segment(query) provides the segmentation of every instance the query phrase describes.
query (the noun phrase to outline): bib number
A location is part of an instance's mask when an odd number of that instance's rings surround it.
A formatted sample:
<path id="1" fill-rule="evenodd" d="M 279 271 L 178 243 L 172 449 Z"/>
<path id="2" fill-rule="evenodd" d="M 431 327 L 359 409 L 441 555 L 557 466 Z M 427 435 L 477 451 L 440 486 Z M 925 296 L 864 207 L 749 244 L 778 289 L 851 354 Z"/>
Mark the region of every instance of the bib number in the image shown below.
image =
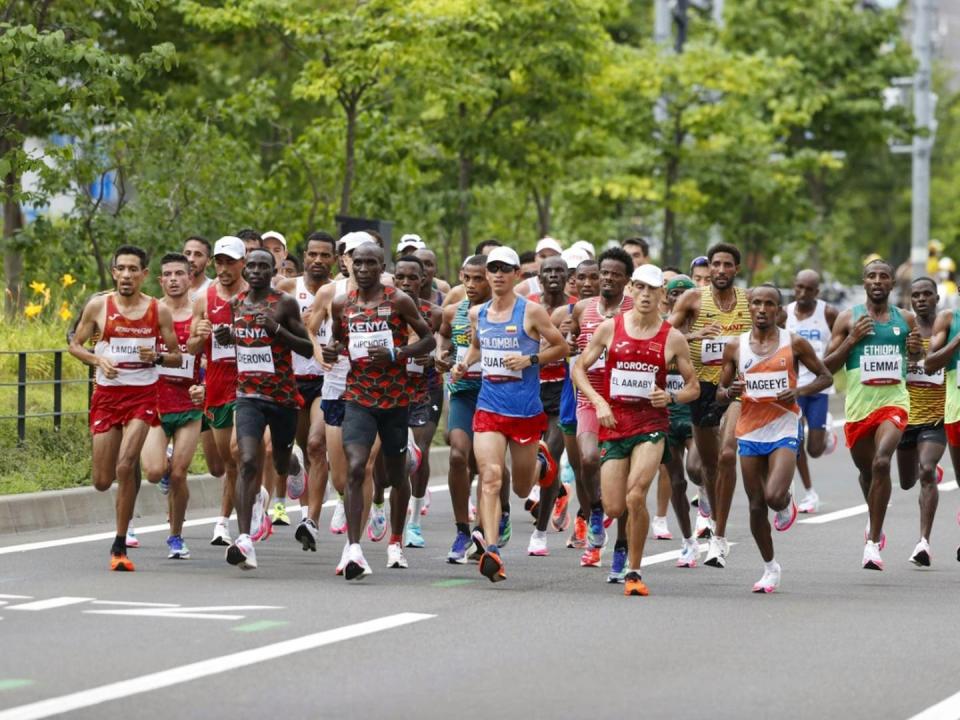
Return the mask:
<path id="1" fill-rule="evenodd" d="M 481 354 L 481 363 L 483 376 L 493 381 L 513 381 L 521 379 L 522 375 L 522 370 L 511 370 L 505 366 L 505 360 L 509 357 L 515 357 L 519 354 L 511 351 L 482 349 Z"/>
<path id="2" fill-rule="evenodd" d="M 610 392 L 611 398 L 633 399 L 649 399 L 655 384 L 656 373 L 648 371 L 625 370 L 614 367 L 610 372 Z"/>
<path id="3" fill-rule="evenodd" d="M 745 373 L 744 378 L 746 396 L 752 399 L 763 400 L 774 400 L 780 392 L 790 389 L 787 371 L 767 372 Z"/>
<path id="4" fill-rule="evenodd" d="M 111 337 L 109 344 L 109 352 L 115 366 L 122 369 L 142 368 L 148 366 L 140 358 L 140 348 L 154 349 L 156 345 L 156 337 L 123 338 Z"/>
<path id="5" fill-rule="evenodd" d="M 587 372 L 596 372 L 605 370 L 606 354 L 606 347 L 604 347 L 599 357 L 592 365 L 588 367 Z"/>
<path id="6" fill-rule="evenodd" d="M 480 362 L 476 362 L 468 367 L 467 371 L 464 375 L 464 379 L 478 379 L 482 374 L 483 370 Z M 456 363 L 462 363 L 466 358 L 469 347 L 465 346 L 458 346 L 456 349 Z"/>
<path id="7" fill-rule="evenodd" d="M 237 368 L 239 373 L 252 373 L 275 374 L 275 369 L 273 355 L 272 351 L 270 347 L 256 347 L 254 348 L 237 348 L 236 354 Z"/>
<path id="8" fill-rule="evenodd" d="M 382 330 L 371 332 L 351 332 L 349 338 L 349 353 L 352 360 L 364 359 L 369 357 L 369 348 L 374 347 L 390 348 L 393 344 L 393 338 L 392 333 L 388 330 Z"/>
<path id="9" fill-rule="evenodd" d="M 701 341 L 701 363 L 705 366 L 717 366 L 721 365 L 725 346 L 730 338 L 722 336 L 711 338 L 706 338 Z"/>
<path id="10" fill-rule="evenodd" d="M 924 371 L 922 363 L 908 363 L 906 380 L 907 384 L 916 387 L 936 387 L 944 385 L 945 381 L 945 369 L 943 368 L 932 374 L 928 374 Z"/>
<path id="11" fill-rule="evenodd" d="M 861 383 L 867 385 L 884 385 L 899 384 L 902 380 L 903 375 L 902 371 L 903 359 L 900 354 L 888 354 L 884 355 L 862 355 L 860 361 Z"/>
<path id="12" fill-rule="evenodd" d="M 669 392 L 678 393 L 683 389 L 685 384 L 682 375 L 673 373 L 675 374 L 668 374 L 666 380 L 666 390 Z"/>
<path id="13" fill-rule="evenodd" d="M 181 361 L 180 366 L 175 368 L 159 366 L 158 371 L 160 375 L 170 378 L 193 380 L 195 367 L 195 356 L 187 353 L 181 348 Z"/>
<path id="14" fill-rule="evenodd" d="M 211 361 L 234 361 L 236 357 L 236 349 L 234 344 L 222 344 L 218 342 L 215 333 L 216 329 L 220 327 L 230 327 L 229 324 L 219 324 L 214 326 L 214 334 L 211 335 L 212 346 Z"/>

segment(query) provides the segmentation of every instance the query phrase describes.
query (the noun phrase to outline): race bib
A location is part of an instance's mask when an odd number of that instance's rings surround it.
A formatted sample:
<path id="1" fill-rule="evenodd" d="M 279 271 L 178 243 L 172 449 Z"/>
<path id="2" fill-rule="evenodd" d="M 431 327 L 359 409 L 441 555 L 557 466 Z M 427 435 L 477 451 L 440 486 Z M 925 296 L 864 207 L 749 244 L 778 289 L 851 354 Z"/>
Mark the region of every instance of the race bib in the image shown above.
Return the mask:
<path id="1" fill-rule="evenodd" d="M 464 379 L 475 379 L 480 377 L 482 373 L 482 367 L 480 362 L 477 362 L 469 366 L 464 376 Z M 458 346 L 456 349 L 456 362 L 461 363 L 465 361 L 469 347 L 467 346 Z"/>
<path id="2" fill-rule="evenodd" d="M 270 347 L 260 347 L 248 348 L 238 347 L 236 351 L 236 356 L 237 368 L 239 373 L 264 373 L 275 374 L 275 369 L 273 355 L 272 351 Z"/>
<path id="3" fill-rule="evenodd" d="M 667 392 L 678 393 L 683 389 L 685 384 L 682 375 L 675 373 L 667 374 L 666 383 L 666 388 Z"/>
<path id="4" fill-rule="evenodd" d="M 592 365 L 588 367 L 587 372 L 592 372 L 601 371 L 605 369 L 606 354 L 606 348 L 605 346 L 599 357 Z"/>
<path id="5" fill-rule="evenodd" d="M 406 372 L 409 374 L 415 374 L 422 375 L 425 370 L 423 366 L 416 363 L 413 358 L 408 358 L 406 364 Z"/>
<path id="6" fill-rule="evenodd" d="M 328 319 L 323 322 L 318 329 L 317 334 L 318 341 L 321 346 L 328 346 L 332 340 L 332 319 Z"/>
<path id="7" fill-rule="evenodd" d="M 123 338 L 111 337 L 109 343 L 109 353 L 116 368 L 141 368 L 147 365 L 140 358 L 140 349 L 144 348 L 154 350 L 156 345 L 156 337 Z"/>
<path id="8" fill-rule="evenodd" d="M 220 361 L 227 360 L 231 361 L 235 360 L 236 354 L 235 345 L 231 343 L 225 344 L 218 343 L 215 333 L 216 329 L 220 327 L 230 327 L 229 323 L 214 325 L 214 334 L 211 335 L 212 347 L 211 359 L 214 361 Z"/>
<path id="9" fill-rule="evenodd" d="M 393 345 L 393 337 L 391 331 L 387 330 L 381 330 L 370 332 L 350 332 L 349 337 L 349 353 L 352 360 L 364 359 L 369 357 L 369 348 L 376 347 L 391 348 Z"/>
<path id="10" fill-rule="evenodd" d="M 181 349 L 181 362 L 179 367 L 171 367 L 159 366 L 158 369 L 160 375 L 172 378 L 192 380 L 194 378 L 195 360 L 195 356 L 187 353 Z"/>
<path id="11" fill-rule="evenodd" d="M 862 355 L 860 361 L 861 383 L 868 385 L 880 385 L 899 384 L 902 380 L 902 371 L 903 357 L 898 354 L 885 354 L 883 355 Z"/>
<path id="12" fill-rule="evenodd" d="M 775 399 L 780 392 L 789 389 L 789 379 L 787 371 L 778 371 L 774 372 L 765 372 L 747 373 L 743 376 L 745 384 L 745 395 L 753 399 Z"/>
<path id="13" fill-rule="evenodd" d="M 655 372 L 648 371 L 626 370 L 614 367 L 610 372 L 610 393 L 612 398 L 643 399 L 649 399 L 652 391 L 655 386 Z"/>
<path id="14" fill-rule="evenodd" d="M 718 336 L 713 338 L 706 338 L 702 340 L 701 347 L 701 364 L 705 366 L 711 365 L 716 366 L 722 364 L 723 353 L 727 343 L 731 338 L 722 336 Z"/>
<path id="15" fill-rule="evenodd" d="M 928 374 L 924 371 L 922 363 L 908 363 L 906 381 L 908 385 L 919 387 L 933 387 L 945 385 L 945 371 L 944 367 L 932 374 Z"/>
<path id="16" fill-rule="evenodd" d="M 511 370 L 505 366 L 505 360 L 509 357 L 515 357 L 519 354 L 513 351 L 501 350 L 483 349 L 481 352 L 481 364 L 484 377 L 494 381 L 510 381 L 522 379 L 522 370 Z"/>

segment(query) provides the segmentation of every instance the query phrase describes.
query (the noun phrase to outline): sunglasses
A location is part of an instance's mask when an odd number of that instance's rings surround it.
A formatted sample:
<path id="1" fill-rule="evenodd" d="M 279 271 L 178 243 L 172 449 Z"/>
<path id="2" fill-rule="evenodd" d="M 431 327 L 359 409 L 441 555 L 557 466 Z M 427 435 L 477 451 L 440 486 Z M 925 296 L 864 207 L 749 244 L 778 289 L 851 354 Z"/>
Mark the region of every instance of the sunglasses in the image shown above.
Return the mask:
<path id="1" fill-rule="evenodd" d="M 509 264 L 498 262 L 494 262 L 487 265 L 487 271 L 495 274 L 498 273 L 509 274 L 515 272 L 517 268 L 514 266 Z"/>
<path id="2" fill-rule="evenodd" d="M 691 263 L 691 269 L 695 267 L 705 267 L 709 266 L 709 259 L 705 256 L 697 256 Z"/>

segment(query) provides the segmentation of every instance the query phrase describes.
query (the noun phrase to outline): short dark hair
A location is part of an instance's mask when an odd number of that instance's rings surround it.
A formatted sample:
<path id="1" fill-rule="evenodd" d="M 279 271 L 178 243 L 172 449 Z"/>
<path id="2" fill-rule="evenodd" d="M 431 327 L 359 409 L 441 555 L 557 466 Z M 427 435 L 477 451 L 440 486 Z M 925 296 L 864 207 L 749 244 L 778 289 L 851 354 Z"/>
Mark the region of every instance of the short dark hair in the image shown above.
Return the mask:
<path id="1" fill-rule="evenodd" d="M 245 242 L 249 240 L 255 240 L 261 248 L 263 245 L 263 241 L 260 233 L 252 229 L 246 228 L 237 232 L 236 237 Z"/>
<path id="2" fill-rule="evenodd" d="M 712 262 L 713 256 L 719 253 L 728 253 L 733 257 L 736 265 L 740 265 L 741 261 L 741 253 L 737 247 L 729 243 L 719 242 L 710 247 L 707 252 L 708 261 Z"/>
<path id="3" fill-rule="evenodd" d="M 486 266 L 486 257 L 480 253 L 477 253 L 467 258 L 464 262 L 463 266 L 469 266 L 473 267 L 477 266 L 484 267 Z"/>
<path id="4" fill-rule="evenodd" d="M 413 263 L 419 266 L 421 274 L 425 273 L 425 268 L 422 261 L 418 258 L 412 254 L 407 254 L 400 257 L 395 261 L 395 265 L 404 262 L 408 262 Z"/>
<path id="5" fill-rule="evenodd" d="M 868 267 L 875 264 L 880 264 L 885 265 L 888 269 L 891 275 L 895 274 L 894 273 L 894 269 L 891 263 L 886 260 L 881 258 L 877 258 L 865 264 L 863 268 L 863 275 L 865 276 Z"/>
<path id="6" fill-rule="evenodd" d="M 191 266 L 189 261 L 186 256 L 181 253 L 175 252 L 169 252 L 161 257 L 160 263 L 161 267 L 166 264 L 171 263 L 181 263 L 186 265 L 189 271 Z"/>
<path id="7" fill-rule="evenodd" d="M 519 260 L 521 264 L 529 263 L 536 261 L 536 254 L 532 251 L 525 251 L 519 255 Z"/>
<path id="8" fill-rule="evenodd" d="M 581 267 L 586 266 L 595 265 L 599 266 L 598 260 L 594 258 L 587 258 L 579 263 L 576 268 L 578 271 Z"/>
<path id="9" fill-rule="evenodd" d="M 149 257 L 147 253 L 144 249 L 134 245 L 129 244 L 125 244 L 118 247 L 114 252 L 111 264 L 112 266 L 116 265 L 117 258 L 121 255 L 136 255 L 140 260 L 142 269 L 147 269 L 149 262 Z"/>
<path id="10" fill-rule="evenodd" d="M 298 272 L 303 272 L 303 264 L 300 257 L 292 253 L 288 253 L 284 262 L 289 261 L 293 263 Z"/>
<path id="11" fill-rule="evenodd" d="M 766 282 L 759 285 L 755 286 L 754 290 L 761 289 L 773 289 L 775 292 L 778 300 L 778 304 L 783 305 L 783 299 L 781 290 L 774 284 L 769 282 Z"/>
<path id="12" fill-rule="evenodd" d="M 681 270 L 677 267 L 672 265 L 661 268 L 662 272 L 673 272 L 677 274 L 683 274 Z"/>
<path id="13" fill-rule="evenodd" d="M 916 278 L 911 281 L 911 285 L 924 281 L 929 282 L 933 286 L 935 291 L 938 291 L 938 286 L 935 280 L 928 276 L 921 276 Z"/>
<path id="14" fill-rule="evenodd" d="M 250 254 L 254 252 L 261 251 L 269 255 L 272 266 L 276 269 L 276 260 L 273 254 L 268 250 L 261 245 L 260 247 L 250 250 L 247 254 L 246 259 L 249 259 Z"/>
<path id="15" fill-rule="evenodd" d="M 649 241 L 645 238 L 641 236 L 632 236 L 623 240 L 620 247 L 624 247 L 628 245 L 636 245 L 641 248 L 645 256 L 649 256 Z"/>
<path id="16" fill-rule="evenodd" d="M 498 247 L 502 246 L 502 243 L 495 239 L 491 238 L 482 241 L 476 246 L 475 251 L 475 255 L 483 255 L 483 249 L 489 246 Z"/>
<path id="17" fill-rule="evenodd" d="M 330 233 L 321 230 L 317 230 L 310 233 L 306 238 L 304 247 L 306 248 L 313 241 L 329 243 L 333 251 L 336 255 L 337 249 L 337 241 Z"/>
<path id="18" fill-rule="evenodd" d="M 193 235 L 188 237 L 184 241 L 184 248 L 187 242 L 194 241 L 200 243 L 205 246 L 207 253 L 208 257 L 212 257 L 213 248 L 210 242 L 205 238 L 201 236 L 197 235 Z"/>
<path id="19" fill-rule="evenodd" d="M 624 266 L 625 273 L 628 278 L 632 275 L 634 268 L 633 260 L 627 252 L 620 247 L 612 247 L 602 252 L 597 259 L 598 265 L 602 266 L 603 261 L 608 260 L 620 261 Z"/>

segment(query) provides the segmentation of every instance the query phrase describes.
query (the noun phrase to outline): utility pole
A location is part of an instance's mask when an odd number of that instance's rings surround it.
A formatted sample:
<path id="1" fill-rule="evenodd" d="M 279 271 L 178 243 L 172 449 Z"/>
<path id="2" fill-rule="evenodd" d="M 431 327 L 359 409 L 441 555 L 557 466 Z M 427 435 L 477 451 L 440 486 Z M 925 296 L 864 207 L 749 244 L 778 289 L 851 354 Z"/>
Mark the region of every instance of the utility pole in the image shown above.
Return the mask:
<path id="1" fill-rule="evenodd" d="M 913 32 L 913 52 L 918 64 L 913 86 L 914 125 L 919 130 L 928 132 L 926 136 L 918 134 L 913 137 L 912 146 L 911 240 L 911 261 L 913 277 L 925 276 L 930 228 L 930 166 L 935 127 L 933 112 L 934 101 L 931 89 L 932 35 L 934 0 L 915 0 Z"/>
<path id="2" fill-rule="evenodd" d="M 665 45 L 669 42 L 671 34 L 671 19 L 670 0 L 655 0 L 654 39 L 657 44 L 661 45 Z"/>

